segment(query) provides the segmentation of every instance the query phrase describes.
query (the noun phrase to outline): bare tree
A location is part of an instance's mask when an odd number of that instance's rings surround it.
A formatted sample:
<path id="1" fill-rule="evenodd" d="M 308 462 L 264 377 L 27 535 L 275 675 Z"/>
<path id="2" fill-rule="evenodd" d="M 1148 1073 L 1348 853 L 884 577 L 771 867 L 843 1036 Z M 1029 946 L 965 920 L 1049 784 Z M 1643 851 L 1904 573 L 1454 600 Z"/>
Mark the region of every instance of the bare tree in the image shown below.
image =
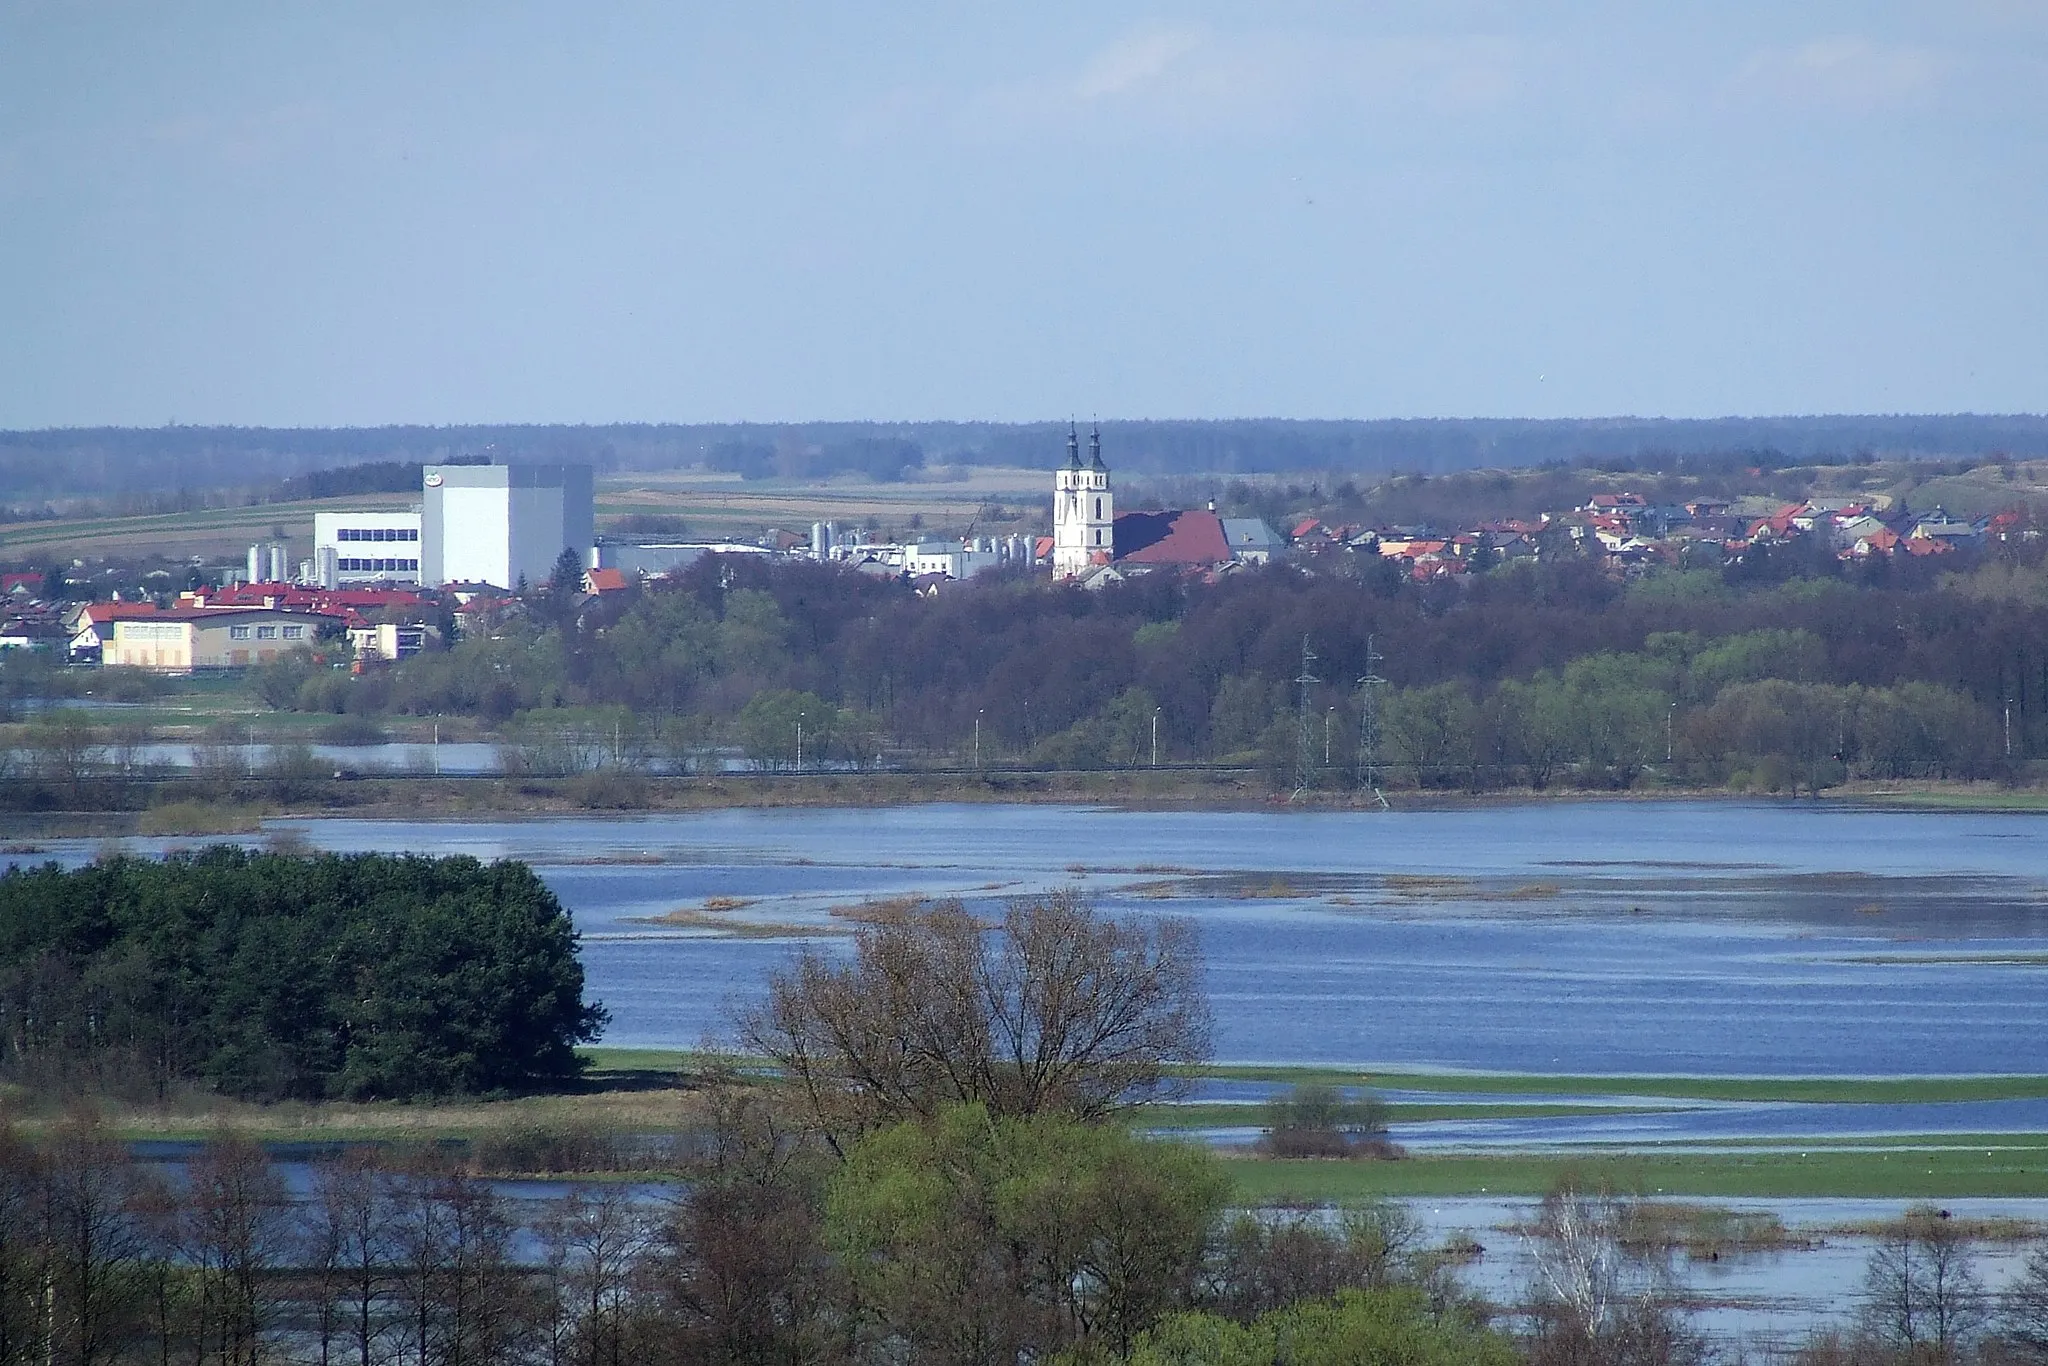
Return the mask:
<path id="1" fill-rule="evenodd" d="M 2030 1254 L 2019 1275 L 2008 1287 L 2001 1300 L 1999 1326 L 2005 1348 L 2021 1361 L 2048 1363 L 2048 1246 L 2037 1246 Z"/>
<path id="2" fill-rule="evenodd" d="M 650 1229 L 630 1193 L 616 1186 L 604 1185 L 589 1189 L 575 1188 L 549 1211 L 539 1230 L 558 1280 L 556 1294 L 566 1296 L 575 1326 L 569 1360 L 583 1366 L 622 1366 L 627 1360 L 632 1276 L 649 1245 Z"/>
<path id="3" fill-rule="evenodd" d="M 1901 1219 L 1881 1237 L 1865 1270 L 1864 1323 L 1881 1343 L 1904 1352 L 1930 1354 L 1933 1361 L 1953 1362 L 1980 1336 L 1989 1322 L 1989 1301 L 1974 1268 L 1974 1251 L 1966 1231 L 1944 1211 L 1927 1204 L 1908 1208 Z"/>
<path id="4" fill-rule="evenodd" d="M 853 1316 L 845 1310 L 843 1282 L 821 1236 L 825 1177 L 829 1159 L 815 1139 L 794 1130 L 758 1091 L 725 1084 L 712 1089 L 706 1148 L 688 1165 L 688 1184 L 660 1223 L 643 1270 L 647 1311 L 642 1330 L 662 1339 L 639 1344 L 643 1361 L 738 1366 L 742 1363 L 777 1362 L 798 1366 L 842 1359 Z"/>
<path id="5" fill-rule="evenodd" d="M 188 1165 L 179 1241 L 185 1264 L 192 1270 L 199 1296 L 197 1331 L 202 1357 L 230 1366 L 255 1366 L 264 1334 L 270 1316 L 273 1275 L 288 1257 L 292 1233 L 291 1212 L 284 1184 L 260 1146 L 240 1136 L 224 1135 L 212 1139 Z"/>
<path id="6" fill-rule="evenodd" d="M 48 1253 L 45 1297 L 49 1340 L 46 1358 L 56 1366 L 92 1366 L 111 1359 L 133 1330 L 142 1311 L 145 1243 L 134 1205 L 135 1174 L 125 1147 L 87 1120 L 73 1119 L 60 1128 L 47 1146 L 44 1216 Z"/>
<path id="7" fill-rule="evenodd" d="M 387 1176 L 374 1148 L 352 1148 L 314 1167 L 311 1205 L 308 1214 L 307 1260 L 317 1277 L 320 1366 L 332 1366 L 336 1342 L 344 1348 L 338 1359 L 360 1366 L 376 1366 L 385 1360 L 392 1328 L 389 1304 L 395 1293 L 393 1214 Z"/>
<path id="8" fill-rule="evenodd" d="M 1636 1222 L 1634 1202 L 1606 1193 L 1587 1193 L 1565 1184 L 1546 1196 L 1530 1238 L 1532 1259 L 1530 1362 L 1537 1366 L 1683 1366 L 1708 1360 L 1707 1347 L 1680 1317 L 1668 1265 L 1651 1250 L 1630 1246 L 1624 1234 Z"/>
<path id="9" fill-rule="evenodd" d="M 11 1363 L 41 1360 L 48 1354 L 42 1298 L 49 1278 L 48 1251 L 41 1225 L 46 1192 L 46 1173 L 41 1157 L 9 1128 L 0 1129 L 0 1362 Z"/>
<path id="10" fill-rule="evenodd" d="M 1083 1119 L 1098 1118 L 1172 1089 L 1175 1065 L 1208 1057 L 1211 1019 L 1201 982 L 1201 957 L 1195 929 L 1184 920 L 1127 925 L 1100 917 L 1078 893 L 1070 890 L 1011 901 L 1000 929 L 983 925 L 956 900 L 914 908 L 861 929 L 852 963 L 838 964 L 811 952 L 771 978 L 767 1000 L 739 1020 L 744 1045 L 773 1059 L 804 1096 L 833 1145 L 875 1124 L 935 1114 L 948 1105 L 977 1101 L 998 1117 L 1058 1110 Z"/>
<path id="11" fill-rule="evenodd" d="M 444 1161 L 424 1156 L 399 1173 L 392 1187 L 393 1227 L 400 1266 L 397 1300 L 403 1310 L 408 1340 L 403 1355 L 418 1366 L 494 1366 L 513 1357 L 531 1318 L 521 1273 L 510 1263 L 513 1228 L 500 1199 L 487 1183 Z"/>

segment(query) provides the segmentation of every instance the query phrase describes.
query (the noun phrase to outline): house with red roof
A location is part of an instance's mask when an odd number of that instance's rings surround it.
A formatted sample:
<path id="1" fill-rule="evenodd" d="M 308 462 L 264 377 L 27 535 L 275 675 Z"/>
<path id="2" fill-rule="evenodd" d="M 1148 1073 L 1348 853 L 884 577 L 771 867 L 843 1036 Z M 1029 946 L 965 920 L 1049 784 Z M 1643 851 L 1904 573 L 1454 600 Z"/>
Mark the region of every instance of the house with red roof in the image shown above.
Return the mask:
<path id="1" fill-rule="evenodd" d="M 1114 568 L 1116 579 L 1143 572 L 1203 573 L 1236 561 L 1266 562 L 1279 547 L 1279 540 L 1258 519 L 1222 519 L 1213 508 L 1126 512 L 1116 512 L 1107 466 L 1102 462 L 1099 430 L 1090 435 L 1090 461 L 1082 463 L 1077 431 L 1069 429 L 1067 465 L 1055 475 L 1054 537 L 1039 542 L 1039 555 L 1052 561 L 1054 579 L 1097 586 L 1114 580 L 1099 571 Z"/>

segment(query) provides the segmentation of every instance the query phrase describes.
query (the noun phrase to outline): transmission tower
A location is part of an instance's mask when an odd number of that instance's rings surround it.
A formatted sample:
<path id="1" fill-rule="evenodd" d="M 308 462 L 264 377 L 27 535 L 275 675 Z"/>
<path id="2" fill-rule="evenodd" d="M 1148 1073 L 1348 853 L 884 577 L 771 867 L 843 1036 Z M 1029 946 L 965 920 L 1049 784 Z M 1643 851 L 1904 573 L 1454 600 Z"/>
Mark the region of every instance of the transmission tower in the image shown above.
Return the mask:
<path id="1" fill-rule="evenodd" d="M 1381 742 L 1380 691 L 1387 681 L 1378 674 L 1377 665 L 1385 659 L 1376 649 L 1376 636 L 1369 636 L 1365 659 L 1367 672 L 1359 679 L 1359 727 L 1358 782 L 1361 788 L 1370 790 L 1382 809 L 1389 806 L 1380 786 L 1380 748 Z"/>
<path id="2" fill-rule="evenodd" d="M 1299 689 L 1298 749 L 1294 798 L 1298 799 L 1312 786 L 1315 775 L 1315 747 L 1311 724 L 1311 688 L 1322 680 L 1312 674 L 1312 666 L 1316 659 L 1309 646 L 1309 637 L 1304 634 L 1301 674 L 1295 681 Z"/>

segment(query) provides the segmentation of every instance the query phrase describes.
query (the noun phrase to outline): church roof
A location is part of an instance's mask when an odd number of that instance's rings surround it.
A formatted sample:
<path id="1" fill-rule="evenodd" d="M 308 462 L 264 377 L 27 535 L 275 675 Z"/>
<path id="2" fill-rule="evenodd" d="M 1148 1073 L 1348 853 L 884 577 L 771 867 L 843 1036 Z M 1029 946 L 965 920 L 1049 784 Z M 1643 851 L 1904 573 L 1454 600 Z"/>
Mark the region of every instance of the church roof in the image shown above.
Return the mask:
<path id="1" fill-rule="evenodd" d="M 1197 510 L 1118 513 L 1114 520 L 1113 540 L 1117 562 L 1168 565 L 1206 565 L 1232 559 L 1232 552 L 1221 519 L 1214 513 Z"/>

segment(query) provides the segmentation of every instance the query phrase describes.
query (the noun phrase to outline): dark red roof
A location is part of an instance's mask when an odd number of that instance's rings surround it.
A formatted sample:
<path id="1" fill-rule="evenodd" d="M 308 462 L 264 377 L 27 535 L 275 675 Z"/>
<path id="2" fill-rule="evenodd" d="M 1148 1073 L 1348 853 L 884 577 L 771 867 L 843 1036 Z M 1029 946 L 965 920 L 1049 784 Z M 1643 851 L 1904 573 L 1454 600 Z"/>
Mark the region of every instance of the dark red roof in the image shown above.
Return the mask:
<path id="1" fill-rule="evenodd" d="M 1181 565 L 1208 565 L 1234 558 L 1220 517 L 1208 511 L 1185 510 L 1179 511 L 1119 513 L 1114 519 L 1113 540 L 1116 561 L 1142 564 Z"/>

